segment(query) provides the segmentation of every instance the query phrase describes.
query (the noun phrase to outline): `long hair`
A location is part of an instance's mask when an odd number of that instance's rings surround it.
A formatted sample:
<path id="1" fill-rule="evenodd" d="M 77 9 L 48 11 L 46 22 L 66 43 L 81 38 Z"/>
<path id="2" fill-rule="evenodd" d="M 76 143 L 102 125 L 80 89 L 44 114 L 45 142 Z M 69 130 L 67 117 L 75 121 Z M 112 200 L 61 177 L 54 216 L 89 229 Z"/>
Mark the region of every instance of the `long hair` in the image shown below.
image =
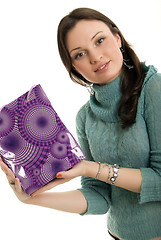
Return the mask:
<path id="1" fill-rule="evenodd" d="M 108 17 L 97 11 L 93 9 L 85 8 L 77 8 L 70 13 L 61 20 L 58 27 L 57 38 L 58 43 L 58 47 L 61 59 L 67 70 L 71 79 L 75 82 L 85 86 L 92 84 L 87 80 L 72 67 L 72 61 L 66 45 L 66 37 L 68 32 L 81 20 L 98 20 L 104 22 L 109 28 L 113 34 L 119 34 L 120 38 L 121 38 L 123 59 L 130 66 L 134 68 L 130 69 L 123 65 L 121 73 L 121 88 L 122 96 L 118 110 L 118 114 L 121 120 L 122 124 L 122 128 L 126 128 L 131 126 L 135 122 L 137 110 L 138 99 L 140 95 L 141 90 L 145 75 L 144 67 L 140 62 L 137 56 L 133 50 L 130 45 L 125 39 L 115 23 L 111 21 Z"/>

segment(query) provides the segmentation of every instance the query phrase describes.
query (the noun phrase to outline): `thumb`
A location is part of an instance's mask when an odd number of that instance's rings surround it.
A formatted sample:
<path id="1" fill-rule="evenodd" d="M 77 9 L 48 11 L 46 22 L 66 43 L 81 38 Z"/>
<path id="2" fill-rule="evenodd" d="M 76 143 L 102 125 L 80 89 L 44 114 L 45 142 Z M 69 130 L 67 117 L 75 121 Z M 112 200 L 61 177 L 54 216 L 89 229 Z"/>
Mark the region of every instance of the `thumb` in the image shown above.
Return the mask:
<path id="1" fill-rule="evenodd" d="M 70 170 L 58 172 L 56 175 L 56 178 L 62 178 L 67 179 L 71 178 L 76 177 L 75 174 L 74 170 L 72 169 L 68 169 Z"/>
<path id="2" fill-rule="evenodd" d="M 56 178 L 58 178 L 71 179 L 76 177 L 81 176 L 80 171 L 81 167 L 80 169 L 80 163 L 77 164 L 68 170 L 66 171 L 61 171 L 56 174 Z"/>
<path id="3" fill-rule="evenodd" d="M 67 175 L 65 171 L 60 171 L 62 172 L 58 172 L 56 175 L 56 178 L 67 178 Z"/>

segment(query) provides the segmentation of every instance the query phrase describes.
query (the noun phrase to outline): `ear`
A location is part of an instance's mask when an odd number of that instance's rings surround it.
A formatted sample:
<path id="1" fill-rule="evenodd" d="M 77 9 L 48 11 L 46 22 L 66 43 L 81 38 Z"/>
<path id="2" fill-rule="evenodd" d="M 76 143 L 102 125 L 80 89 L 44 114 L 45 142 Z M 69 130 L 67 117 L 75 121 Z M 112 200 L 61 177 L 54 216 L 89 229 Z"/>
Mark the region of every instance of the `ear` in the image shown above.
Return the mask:
<path id="1" fill-rule="evenodd" d="M 114 36 L 117 42 L 119 48 L 123 47 L 122 46 L 121 38 L 119 34 L 115 34 Z"/>

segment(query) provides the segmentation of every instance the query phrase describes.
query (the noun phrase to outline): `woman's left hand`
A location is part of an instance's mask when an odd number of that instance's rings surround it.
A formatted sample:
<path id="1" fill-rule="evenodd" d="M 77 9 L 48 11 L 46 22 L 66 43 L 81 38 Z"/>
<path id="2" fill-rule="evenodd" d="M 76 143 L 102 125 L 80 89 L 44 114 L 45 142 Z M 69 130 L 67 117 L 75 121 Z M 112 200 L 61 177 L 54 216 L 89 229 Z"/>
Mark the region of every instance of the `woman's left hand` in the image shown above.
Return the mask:
<path id="1" fill-rule="evenodd" d="M 82 161 L 78 163 L 73 167 L 70 170 L 58 172 L 56 176 L 56 179 L 55 179 L 43 187 L 34 192 L 31 196 L 34 196 L 57 186 L 64 183 L 69 181 L 75 178 L 80 176 L 84 176 L 85 174 L 85 166 L 86 161 L 84 160 L 82 160 Z"/>

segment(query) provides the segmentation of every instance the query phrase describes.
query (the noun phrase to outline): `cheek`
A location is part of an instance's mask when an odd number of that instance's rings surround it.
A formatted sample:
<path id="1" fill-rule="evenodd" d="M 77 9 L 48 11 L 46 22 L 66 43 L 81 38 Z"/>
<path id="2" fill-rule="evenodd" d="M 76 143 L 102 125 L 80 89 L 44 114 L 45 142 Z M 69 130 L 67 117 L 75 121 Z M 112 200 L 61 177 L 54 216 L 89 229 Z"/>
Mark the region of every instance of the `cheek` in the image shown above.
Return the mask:
<path id="1" fill-rule="evenodd" d="M 118 53 L 118 59 L 122 66 L 123 62 L 123 56 L 121 51 L 120 50 L 119 48 Z"/>
<path id="2" fill-rule="evenodd" d="M 113 47 L 113 51 L 111 47 L 111 55 L 114 60 L 119 62 L 123 62 L 123 56 L 121 51 L 119 47 L 118 48 L 118 44 L 114 49 Z"/>
<path id="3" fill-rule="evenodd" d="M 86 73 L 87 65 L 85 62 L 81 61 L 80 61 L 74 64 L 73 65 L 77 72 L 81 74 L 83 74 L 85 71 Z"/>
<path id="4" fill-rule="evenodd" d="M 112 57 L 119 56 L 123 55 L 122 54 L 120 50 L 121 46 L 121 43 L 116 41 L 115 39 L 110 39 L 109 43 L 108 41 L 108 46 L 105 46 L 106 50 L 106 52 L 110 54 L 111 56 Z M 104 50 L 105 52 L 105 49 Z"/>

